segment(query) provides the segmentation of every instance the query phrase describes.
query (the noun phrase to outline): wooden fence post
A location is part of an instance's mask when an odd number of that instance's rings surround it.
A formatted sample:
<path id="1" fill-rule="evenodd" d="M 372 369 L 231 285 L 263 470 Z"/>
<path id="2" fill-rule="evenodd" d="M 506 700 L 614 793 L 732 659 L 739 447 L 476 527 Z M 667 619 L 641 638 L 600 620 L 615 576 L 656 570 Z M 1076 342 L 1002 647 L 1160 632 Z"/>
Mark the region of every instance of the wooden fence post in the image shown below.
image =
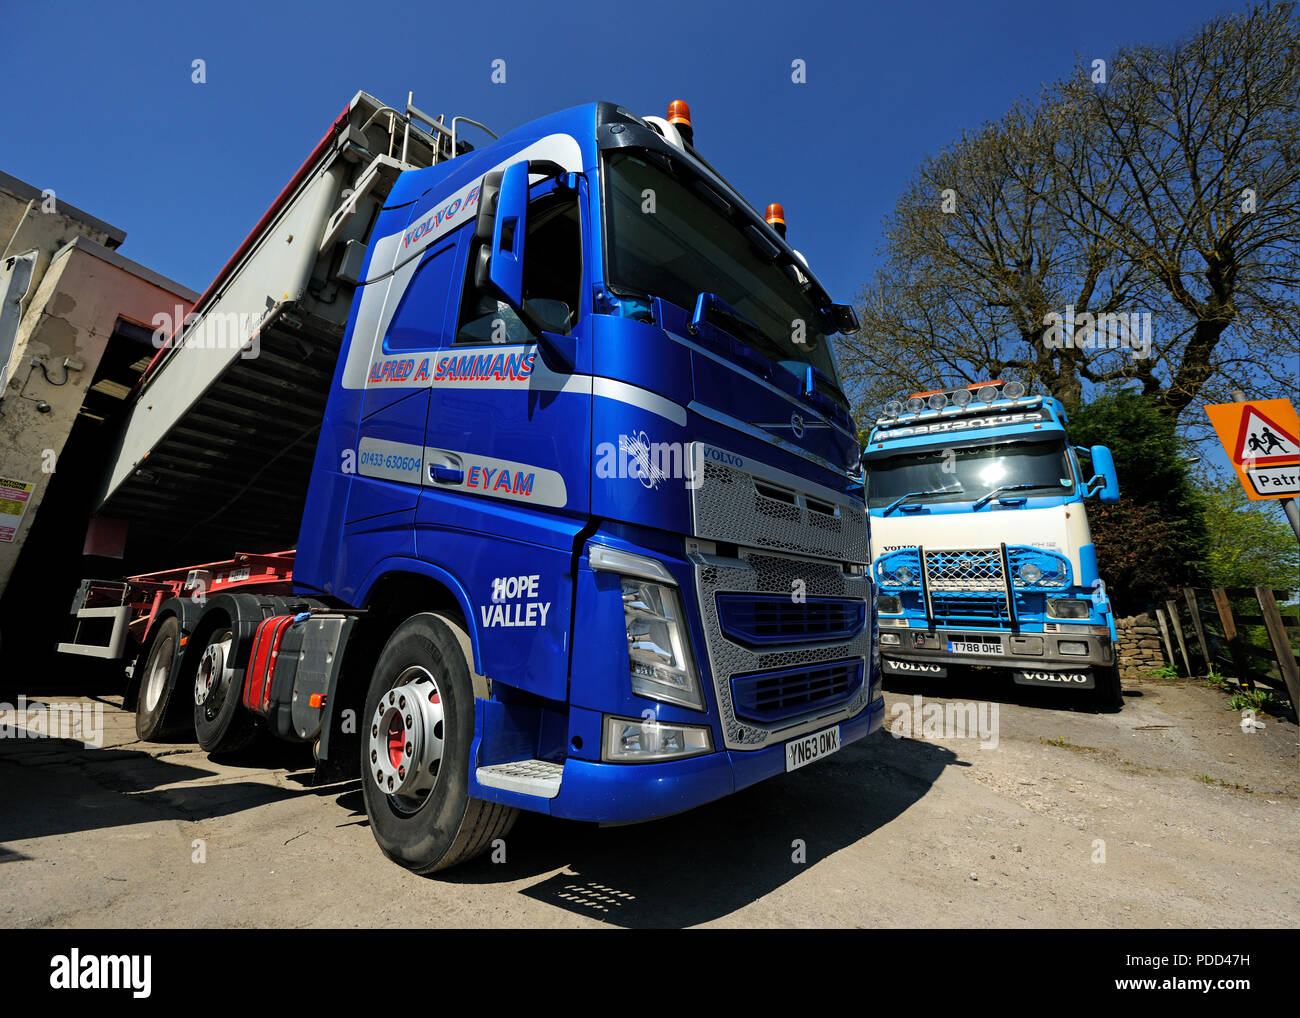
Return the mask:
<path id="1" fill-rule="evenodd" d="M 1252 691 L 1256 690 L 1240 648 L 1240 644 L 1227 593 L 1224 588 L 1214 588 L 1212 592 L 1234 667 L 1238 673 L 1237 678 L 1240 685 L 1244 685 Z"/>
<path id="2" fill-rule="evenodd" d="M 1176 600 L 1170 599 L 1166 601 L 1166 606 L 1186 670 L 1186 674 L 1190 677 L 1193 673 L 1190 664 Z"/>
<path id="3" fill-rule="evenodd" d="M 1155 612 L 1158 625 L 1161 634 L 1164 653 L 1165 658 L 1168 664 L 1173 665 L 1176 673 L 1176 661 L 1173 651 L 1169 628 L 1166 618 L 1165 609 L 1157 606 Z"/>
<path id="4" fill-rule="evenodd" d="M 1300 676 L 1283 620 L 1271 588 L 1265 587 L 1255 587 L 1256 595 L 1260 605 L 1262 616 L 1272 644 L 1293 710 L 1300 714 Z"/>
<path id="5" fill-rule="evenodd" d="M 1207 675 L 1213 668 L 1213 662 L 1209 652 L 1205 636 L 1199 608 L 1194 588 L 1188 587 L 1183 590 L 1184 596 L 1189 608 L 1193 630 L 1199 643 L 1202 659 Z"/>

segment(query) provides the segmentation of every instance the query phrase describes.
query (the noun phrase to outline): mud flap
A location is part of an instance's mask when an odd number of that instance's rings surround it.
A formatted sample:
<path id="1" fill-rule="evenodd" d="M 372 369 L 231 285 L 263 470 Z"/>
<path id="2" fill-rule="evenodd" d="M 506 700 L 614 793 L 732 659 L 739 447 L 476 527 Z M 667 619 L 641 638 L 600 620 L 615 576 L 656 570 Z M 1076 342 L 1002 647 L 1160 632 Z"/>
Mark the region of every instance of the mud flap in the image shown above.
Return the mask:
<path id="1" fill-rule="evenodd" d="M 1081 690 L 1091 690 L 1095 688 L 1095 677 L 1090 669 L 1055 670 L 1051 669 L 1015 669 L 1012 674 L 1015 684 L 1025 686 L 1062 688 Z"/>
<path id="2" fill-rule="evenodd" d="M 948 673 L 946 666 L 927 662 L 919 662 L 904 660 L 897 660 L 882 656 L 881 663 L 883 671 L 887 674 L 920 675 L 939 678 L 946 677 Z"/>

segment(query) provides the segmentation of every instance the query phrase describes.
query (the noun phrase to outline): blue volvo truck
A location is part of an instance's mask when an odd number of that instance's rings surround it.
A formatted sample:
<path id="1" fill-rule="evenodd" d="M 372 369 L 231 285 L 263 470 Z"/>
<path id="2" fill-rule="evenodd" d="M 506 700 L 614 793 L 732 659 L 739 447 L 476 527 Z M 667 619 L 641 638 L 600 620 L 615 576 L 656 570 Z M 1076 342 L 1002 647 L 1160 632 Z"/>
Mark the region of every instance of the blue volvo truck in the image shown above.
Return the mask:
<path id="1" fill-rule="evenodd" d="M 1008 671 L 1016 684 L 1088 691 L 1104 709 L 1116 709 L 1123 703 L 1115 650 L 1115 623 L 1091 538 L 1084 501 L 1091 496 L 1111 505 L 1120 497 L 1113 459 L 1107 447 L 1075 448 L 1068 442 L 1066 409 L 1054 398 L 1028 395 L 1020 382 L 997 380 L 948 391 L 922 392 L 888 403 L 870 431 L 864 454 L 882 666 L 887 674 L 945 676 L 958 671 L 978 687 L 971 665 Z"/>
<path id="2" fill-rule="evenodd" d="M 360 92 L 231 261 L 165 340 L 132 395 L 98 503 L 98 519 L 126 524 L 125 560 L 150 566 L 123 578 L 83 581 L 62 651 L 128 661 L 142 739 L 196 737 L 209 752 L 234 750 L 262 731 L 314 745 L 320 778 L 360 772 L 371 830 L 387 857 L 420 873 L 445 868 L 487 850 L 523 809 L 586 821 L 621 823 L 671 815 L 812 762 L 879 728 L 883 717 L 866 515 L 855 425 L 840 386 L 831 337 L 858 327 L 852 308 L 834 303 L 784 235 L 784 215 L 762 216 L 696 150 L 685 103 L 659 119 L 601 101 L 545 117 L 472 148 L 464 121 L 393 109 Z"/>

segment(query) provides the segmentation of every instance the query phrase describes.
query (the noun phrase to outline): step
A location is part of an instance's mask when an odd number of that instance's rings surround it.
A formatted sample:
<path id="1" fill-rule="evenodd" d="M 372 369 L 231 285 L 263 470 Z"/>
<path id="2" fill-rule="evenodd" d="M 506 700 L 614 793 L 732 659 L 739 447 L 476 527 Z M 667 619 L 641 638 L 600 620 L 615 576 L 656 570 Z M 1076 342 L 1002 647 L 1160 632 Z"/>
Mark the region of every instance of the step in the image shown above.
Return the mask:
<path id="1" fill-rule="evenodd" d="M 563 764 L 534 759 L 528 759 L 477 767 L 476 778 L 481 785 L 548 799 L 554 798 L 559 794 L 563 773 Z"/>

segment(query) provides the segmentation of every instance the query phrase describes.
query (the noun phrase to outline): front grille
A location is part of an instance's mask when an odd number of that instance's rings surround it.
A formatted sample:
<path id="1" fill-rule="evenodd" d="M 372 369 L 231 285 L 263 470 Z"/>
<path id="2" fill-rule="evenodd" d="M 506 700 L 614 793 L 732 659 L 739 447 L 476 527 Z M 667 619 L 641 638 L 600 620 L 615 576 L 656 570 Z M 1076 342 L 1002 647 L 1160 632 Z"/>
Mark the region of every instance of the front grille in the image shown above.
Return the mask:
<path id="1" fill-rule="evenodd" d="M 857 658 L 773 672 L 734 676 L 731 681 L 736 714 L 741 718 L 760 723 L 770 723 L 792 718 L 836 705 L 853 695 L 862 685 L 864 664 L 862 658 Z"/>
<path id="2" fill-rule="evenodd" d="M 780 553 L 825 558 L 835 561 L 864 562 L 869 558 L 865 509 L 845 501 L 833 502 L 814 493 L 802 491 L 740 468 L 705 458 L 703 483 L 691 490 L 694 534 L 700 538 Z"/>
<path id="3" fill-rule="evenodd" d="M 797 603 L 788 595 L 763 595 L 725 593 L 716 595 L 722 632 L 729 638 L 747 646 L 808 643 L 851 639 L 862 630 L 866 613 L 865 601 L 855 599 L 807 598 Z"/>
<path id="4" fill-rule="evenodd" d="M 999 591 L 1005 589 L 1001 555 L 1001 549 L 963 549 L 946 551 L 926 551 L 925 556 L 928 580 L 933 589 L 965 591 Z"/>
<path id="5" fill-rule="evenodd" d="M 730 465 L 706 457 L 704 483 L 691 491 L 694 537 L 733 548 L 694 552 L 696 591 L 706 647 L 707 664 L 719 708 L 723 744 L 728 750 L 757 750 L 823 722 L 828 713 L 851 718 L 866 706 L 871 692 L 864 681 L 832 701 L 831 710 L 818 712 L 815 706 L 778 703 L 766 723 L 756 714 L 740 718 L 731 680 L 747 676 L 773 676 L 795 669 L 805 672 L 848 659 L 862 661 L 872 653 L 872 636 L 864 618 L 873 593 L 869 577 L 843 566 L 868 560 L 868 521 L 862 504 L 849 497 L 833 497 L 824 490 L 804 491 L 791 476 L 737 456 Z M 840 608 L 809 607 L 816 600 L 861 606 L 862 620 L 854 627 L 851 615 L 847 624 Z M 781 710 L 810 711 L 809 716 L 787 719 Z M 803 592 L 807 602 L 796 606 L 790 598 L 794 591 Z"/>

